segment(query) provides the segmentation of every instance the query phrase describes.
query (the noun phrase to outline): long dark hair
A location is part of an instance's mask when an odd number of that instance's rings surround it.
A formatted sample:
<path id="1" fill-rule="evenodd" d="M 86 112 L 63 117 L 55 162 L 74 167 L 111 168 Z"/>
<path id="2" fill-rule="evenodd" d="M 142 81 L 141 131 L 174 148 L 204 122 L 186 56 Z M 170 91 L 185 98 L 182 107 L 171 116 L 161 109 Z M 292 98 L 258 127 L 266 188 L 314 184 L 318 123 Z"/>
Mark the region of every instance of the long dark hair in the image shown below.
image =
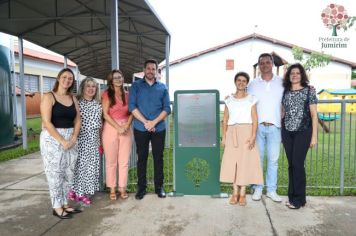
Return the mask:
<path id="1" fill-rule="evenodd" d="M 291 90 L 291 86 L 292 86 L 290 79 L 290 77 L 292 69 L 298 68 L 300 72 L 301 76 L 301 86 L 303 87 L 307 87 L 309 84 L 309 80 L 307 76 L 306 72 L 303 66 L 299 63 L 296 63 L 289 66 L 283 80 L 283 86 L 285 90 L 286 91 L 287 91 Z"/>
<path id="2" fill-rule="evenodd" d="M 56 81 L 52 90 L 53 92 L 57 92 L 58 91 L 59 81 L 60 78 L 63 73 L 68 72 L 72 74 L 73 76 L 73 82 L 71 86 L 70 86 L 66 92 L 67 95 L 71 93 L 71 92 L 74 87 L 76 80 L 75 82 L 75 77 L 73 71 L 69 68 L 65 68 L 63 69 L 59 72 L 57 76 Z"/>
<path id="3" fill-rule="evenodd" d="M 122 71 L 118 69 L 115 69 L 111 71 L 107 77 L 107 81 L 108 87 L 107 92 L 108 90 L 108 95 L 110 103 L 109 107 L 111 107 L 115 105 L 116 104 L 115 97 L 115 91 L 113 83 L 113 76 L 115 73 L 119 73 L 123 78 L 124 80 L 124 77 Z M 124 107 L 126 104 L 124 87 L 124 82 L 120 88 L 121 93 L 121 97 Z"/>

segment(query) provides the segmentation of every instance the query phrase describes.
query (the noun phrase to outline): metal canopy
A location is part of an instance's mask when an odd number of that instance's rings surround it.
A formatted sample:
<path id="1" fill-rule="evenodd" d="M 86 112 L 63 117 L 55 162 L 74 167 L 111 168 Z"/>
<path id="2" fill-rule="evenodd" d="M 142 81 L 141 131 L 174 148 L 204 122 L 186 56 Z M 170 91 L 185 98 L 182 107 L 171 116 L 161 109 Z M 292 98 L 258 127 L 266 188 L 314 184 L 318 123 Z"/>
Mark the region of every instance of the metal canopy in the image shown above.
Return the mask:
<path id="1" fill-rule="evenodd" d="M 111 37 L 110 26 L 111 0 L 38 0 L 34 1 L 24 0 L 0 0 L 0 31 L 17 36 L 63 55 L 77 64 L 82 74 L 98 78 L 105 79 L 107 74 L 111 71 Z M 133 73 L 142 70 L 144 59 L 153 58 L 160 62 L 166 57 L 166 39 L 169 33 L 146 0 L 118 0 L 119 32 L 119 54 L 120 68 L 125 75 L 126 79 L 131 79 Z"/>

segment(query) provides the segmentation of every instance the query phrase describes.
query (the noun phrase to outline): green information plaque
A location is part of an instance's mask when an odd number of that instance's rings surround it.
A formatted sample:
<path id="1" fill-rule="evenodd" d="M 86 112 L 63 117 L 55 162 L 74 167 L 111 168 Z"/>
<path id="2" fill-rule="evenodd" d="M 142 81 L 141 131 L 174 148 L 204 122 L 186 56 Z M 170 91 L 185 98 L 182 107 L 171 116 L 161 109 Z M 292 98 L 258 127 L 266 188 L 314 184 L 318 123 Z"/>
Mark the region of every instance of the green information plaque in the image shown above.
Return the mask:
<path id="1" fill-rule="evenodd" d="M 219 92 L 216 90 L 181 90 L 174 93 L 174 124 L 175 128 L 174 155 L 174 189 L 177 194 L 194 195 L 213 195 L 220 194 L 220 184 L 219 180 L 220 164 L 220 147 L 219 136 L 220 132 L 219 127 Z"/>

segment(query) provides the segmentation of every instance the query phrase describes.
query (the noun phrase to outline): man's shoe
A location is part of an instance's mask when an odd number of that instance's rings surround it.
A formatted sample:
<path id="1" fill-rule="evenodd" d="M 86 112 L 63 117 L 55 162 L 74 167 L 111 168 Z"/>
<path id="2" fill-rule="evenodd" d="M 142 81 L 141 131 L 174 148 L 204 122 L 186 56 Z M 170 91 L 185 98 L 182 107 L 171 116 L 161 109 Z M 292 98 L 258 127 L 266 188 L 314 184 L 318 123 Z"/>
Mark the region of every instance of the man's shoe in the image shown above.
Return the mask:
<path id="1" fill-rule="evenodd" d="M 261 200 L 262 194 L 262 190 L 258 189 L 255 189 L 253 195 L 252 196 L 252 200 L 257 201 Z"/>
<path id="2" fill-rule="evenodd" d="M 161 188 L 162 189 L 159 189 L 155 191 L 158 197 L 161 198 L 165 198 L 166 196 L 166 195 L 165 191 Z"/>
<path id="3" fill-rule="evenodd" d="M 270 198 L 275 202 L 282 202 L 282 200 L 280 196 L 275 192 L 267 192 L 266 196 L 269 198 Z"/>
<path id="4" fill-rule="evenodd" d="M 141 190 L 137 191 L 137 192 L 135 196 L 136 199 L 139 200 L 143 199 L 146 193 L 146 190 Z"/>

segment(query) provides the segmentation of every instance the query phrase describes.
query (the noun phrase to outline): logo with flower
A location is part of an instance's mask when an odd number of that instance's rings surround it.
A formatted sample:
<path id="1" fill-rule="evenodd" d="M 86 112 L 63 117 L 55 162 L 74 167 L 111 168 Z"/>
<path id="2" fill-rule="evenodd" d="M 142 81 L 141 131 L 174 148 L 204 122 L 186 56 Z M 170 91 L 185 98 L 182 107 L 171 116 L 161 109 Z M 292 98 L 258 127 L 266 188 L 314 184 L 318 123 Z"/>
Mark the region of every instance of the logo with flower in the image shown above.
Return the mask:
<path id="1" fill-rule="evenodd" d="M 334 4 L 330 4 L 322 11 L 321 16 L 321 18 L 324 25 L 328 28 L 332 30 L 332 36 L 337 36 L 337 30 L 340 30 L 342 27 L 345 31 L 347 29 L 347 25 L 349 17 L 346 10 L 343 5 Z"/>

